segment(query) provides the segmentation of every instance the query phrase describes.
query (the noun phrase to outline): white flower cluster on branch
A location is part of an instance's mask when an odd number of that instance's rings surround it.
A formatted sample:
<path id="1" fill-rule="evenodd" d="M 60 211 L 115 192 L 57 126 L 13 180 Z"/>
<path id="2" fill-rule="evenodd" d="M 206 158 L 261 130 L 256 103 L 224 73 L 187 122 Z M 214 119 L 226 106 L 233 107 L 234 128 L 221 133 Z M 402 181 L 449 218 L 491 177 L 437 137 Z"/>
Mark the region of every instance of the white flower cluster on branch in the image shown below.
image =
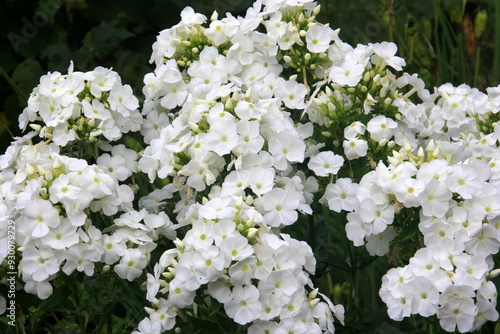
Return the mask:
<path id="1" fill-rule="evenodd" d="M 500 126 L 500 87 L 490 88 L 484 93 L 465 85 L 457 87 L 447 84 L 428 92 L 419 76 L 401 72 L 406 61 L 396 55 L 396 44 L 385 42 L 354 47 L 341 41 L 336 30 L 315 20 L 321 8 L 309 0 L 257 0 L 244 17 L 212 15 L 210 19 L 188 7 L 182 11 L 180 23 L 159 33 L 153 48 L 154 71 L 144 76 L 142 114 L 137 99 L 115 72 L 99 67 L 89 72 L 50 73 L 42 77 L 19 121 L 21 128 L 35 130 L 14 142 L 0 159 L 0 219 L 16 221 L 18 233 L 16 241 L 24 290 L 46 299 L 52 292 L 51 282 L 62 272 L 68 276 L 76 270 L 89 275 L 112 268 L 119 277 L 131 281 L 146 273 L 146 298 L 151 304 L 136 333 L 160 333 L 173 329 L 180 319 L 201 314 L 225 314 L 252 333 L 334 333 L 334 322 L 344 324 L 344 307 L 333 303 L 313 285 L 316 262 L 312 247 L 282 231 L 305 215 L 320 214 L 323 209 L 345 219 L 341 226 L 354 246 L 364 246 L 371 256 L 385 256 L 396 265 L 382 279 L 380 294 L 392 319 L 399 321 L 415 313 L 427 318 L 436 314 L 443 330 L 466 332 L 480 328 L 487 321 L 497 321 L 496 288 L 490 279 L 498 273 L 493 257 L 500 248 Z M 7 224 L 0 225 L 0 239 L 6 238 Z M 6 258 L 8 250 L 2 245 L 0 258 Z"/>

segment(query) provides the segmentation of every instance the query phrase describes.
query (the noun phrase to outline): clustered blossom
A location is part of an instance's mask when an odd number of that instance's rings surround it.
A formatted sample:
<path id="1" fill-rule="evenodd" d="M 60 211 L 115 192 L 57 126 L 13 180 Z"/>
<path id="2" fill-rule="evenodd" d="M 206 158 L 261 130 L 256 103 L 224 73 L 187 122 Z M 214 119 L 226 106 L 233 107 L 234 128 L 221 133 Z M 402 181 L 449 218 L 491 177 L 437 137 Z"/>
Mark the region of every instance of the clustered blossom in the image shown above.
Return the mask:
<path id="1" fill-rule="evenodd" d="M 149 254 L 156 246 L 155 242 L 161 235 L 173 239 L 176 235 L 171 221 L 165 213 L 147 213 L 144 209 L 138 212 L 133 210 L 134 192 L 131 185 L 124 183 L 132 174 L 137 172 L 138 154 L 122 144 L 109 145 L 110 141 L 120 138 L 122 133 L 139 130 L 142 119 L 138 110 L 138 101 L 131 93 L 130 86 L 121 86 L 121 80 L 115 72 L 102 68 L 87 73 L 73 72 L 71 64 L 68 76 L 53 72 L 41 78 L 39 86 L 33 91 L 27 107 L 19 119 L 22 127 L 29 125 L 35 130 L 14 142 L 0 158 L 0 193 L 2 213 L 2 221 L 12 220 L 16 222 L 16 243 L 22 255 L 19 263 L 25 290 L 45 300 L 52 294 L 53 288 L 49 282 L 55 279 L 60 271 L 68 276 L 76 270 L 92 277 L 98 264 L 99 270 L 107 270 L 112 264 L 117 275 L 130 281 L 141 275 L 149 260 Z M 82 149 L 90 143 L 98 145 L 93 153 L 103 151 L 94 163 L 71 156 L 71 151 Z M 115 225 L 112 229 L 95 218 L 100 214 Z M 0 257 L 4 259 L 8 252 L 6 242 L 1 250 Z M 1 225 L 0 229 L 2 238 L 7 237 L 7 226 Z"/>
<path id="2" fill-rule="evenodd" d="M 20 128 L 26 130 L 28 125 L 38 132 L 39 137 L 49 138 L 57 145 L 64 146 L 74 141 L 96 141 L 103 136 L 107 141 L 114 141 L 122 137 L 122 134 L 139 130 L 143 121 L 138 109 L 139 104 L 129 85 L 122 85 L 120 76 L 115 72 L 102 67 L 98 67 L 92 71 L 86 73 L 73 71 L 72 63 L 66 76 L 56 72 L 45 75 L 40 78 L 40 83 L 31 94 L 27 106 L 19 118 Z"/>
<path id="3" fill-rule="evenodd" d="M 455 87 L 448 83 L 429 92 L 416 74 L 400 73 L 406 61 L 396 55 L 396 44 L 385 42 L 354 47 L 339 40 L 338 31 L 316 21 L 320 8 L 311 0 L 257 0 L 244 17 L 212 15 L 210 19 L 188 7 L 182 11 L 180 23 L 159 33 L 150 60 L 156 68 L 144 77 L 142 114 L 132 91 L 115 72 L 100 67 L 88 72 L 50 73 L 42 77 L 19 121 L 21 128 L 35 130 L 16 140 L 0 158 L 0 220 L 15 219 L 18 233 L 16 241 L 25 291 L 47 298 L 60 271 L 69 276 L 75 270 L 91 275 L 112 268 L 119 277 L 131 281 L 146 273 L 147 317 L 138 324 L 138 333 L 164 333 L 203 306 L 214 312 L 219 308 L 237 324 L 246 325 L 249 333 L 334 333 L 334 322 L 344 323 L 344 309 L 319 292 L 312 282 L 316 263 L 311 246 L 286 234 L 283 229 L 298 222 L 301 215 L 311 215 L 323 205 L 346 218 L 345 233 L 354 246 L 365 246 L 371 256 L 391 255 L 401 266 L 387 271 L 379 292 L 391 318 L 398 321 L 415 313 L 425 317 L 436 315 L 443 330 L 466 332 L 480 328 L 487 321 L 497 321 L 496 288 L 490 279 L 497 274 L 492 256 L 500 248 L 500 128 L 497 124 L 500 107 L 500 87 L 490 88 L 484 93 L 465 85 Z M 127 132 L 140 132 L 144 146 L 135 150 L 134 142 L 117 142 Z M 406 240 L 414 249 L 405 257 L 399 243 Z M 6 238 L 8 227 L 0 224 L 0 239 Z M 0 259 L 7 257 L 7 247 L 0 248 Z M 156 263 L 150 263 L 152 251 L 158 254 Z"/>
<path id="4" fill-rule="evenodd" d="M 43 142 L 36 144 L 31 143 L 32 138 L 26 137 L 17 141 L 0 160 L 2 170 L 0 195 L 3 200 L 1 206 L 7 214 L 4 218 L 16 221 L 16 245 L 23 250 L 20 264 L 22 279 L 25 283 L 24 289 L 44 299 L 52 294 L 52 287 L 49 282 L 61 271 L 69 275 L 76 270 L 92 277 L 97 263 L 112 265 L 120 261 L 113 269 L 122 278 L 132 280 L 138 277 L 146 266 L 148 259 L 146 255 L 156 247 L 155 240 L 161 235 L 175 239 L 173 225 L 167 215 L 133 211 L 132 204 L 134 197 L 133 191 L 128 184 L 120 184 L 119 180 L 132 173 L 137 164 L 135 152 L 120 145 L 114 146 L 112 153 L 133 156 L 128 164 L 116 166 L 116 171 L 123 167 L 118 178 L 112 170 L 113 163 L 106 165 L 89 165 L 86 160 L 60 155 L 60 147 L 53 143 Z M 116 226 L 111 233 L 104 233 L 106 226 L 100 225 L 94 220 L 97 214 L 109 218 L 121 212 L 126 212 L 113 222 Z M 7 255 L 7 242 L 0 254 L 3 260 Z M 110 159 L 117 156 L 106 153 L 99 158 Z M 7 229 L 1 226 L 2 237 L 7 237 Z"/>

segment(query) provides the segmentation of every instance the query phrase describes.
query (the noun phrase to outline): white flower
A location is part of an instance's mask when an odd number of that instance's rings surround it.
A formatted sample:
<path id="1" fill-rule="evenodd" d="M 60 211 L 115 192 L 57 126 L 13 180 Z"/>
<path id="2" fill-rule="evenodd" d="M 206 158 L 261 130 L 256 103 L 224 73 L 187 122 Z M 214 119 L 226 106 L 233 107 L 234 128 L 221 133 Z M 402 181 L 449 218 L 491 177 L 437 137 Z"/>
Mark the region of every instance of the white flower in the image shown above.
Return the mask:
<path id="1" fill-rule="evenodd" d="M 411 314 L 419 314 L 425 317 L 428 317 L 434 315 L 438 309 L 439 295 L 438 291 L 434 285 L 432 281 L 426 278 L 418 276 L 412 281 L 408 283 L 407 288 L 410 293 L 412 297 L 411 299 L 412 301 L 411 305 L 412 309 Z"/>
<path id="2" fill-rule="evenodd" d="M 267 294 L 273 294 L 277 297 L 283 302 L 286 303 L 290 301 L 292 296 L 299 288 L 299 284 L 295 276 L 291 270 L 281 270 L 277 271 L 274 271 L 270 273 L 267 279 L 259 282 L 258 287 L 261 292 Z"/>
<path id="3" fill-rule="evenodd" d="M 141 250 L 137 249 L 127 249 L 126 253 L 121 259 L 119 264 L 114 267 L 114 271 L 117 273 L 120 278 L 125 279 L 132 281 L 141 275 L 142 271 L 147 265 L 147 260 L 145 256 Z"/>
<path id="4" fill-rule="evenodd" d="M 248 243 L 247 239 L 239 234 L 233 234 L 222 240 L 219 246 L 220 249 L 223 253 L 225 257 L 226 261 L 226 265 L 232 261 L 240 261 L 251 256 L 253 252 L 252 247 Z"/>
<path id="5" fill-rule="evenodd" d="M 330 71 L 329 75 L 329 79 L 333 82 L 338 84 L 342 86 L 356 86 L 362 78 L 365 68 L 362 64 L 360 64 L 355 61 L 349 61 L 340 66 L 333 66 Z"/>
<path id="6" fill-rule="evenodd" d="M 372 224 L 372 233 L 377 234 L 382 232 L 386 229 L 388 224 L 389 225 L 393 223 L 395 210 L 393 206 L 386 203 L 385 204 L 377 205 L 372 199 L 368 198 L 360 202 L 359 207 L 356 211 L 364 222 Z"/>
<path id="7" fill-rule="evenodd" d="M 424 215 L 429 216 L 443 217 L 447 213 L 449 209 L 449 202 L 452 197 L 452 193 L 448 189 L 445 183 L 433 179 L 427 184 L 425 189 L 419 194 L 418 198 L 421 204 Z"/>
<path id="8" fill-rule="evenodd" d="M 235 122 L 227 120 L 229 121 L 218 121 L 211 125 L 210 130 L 205 138 L 206 148 L 214 151 L 221 156 L 230 153 L 230 151 L 238 145 L 239 139 Z"/>
<path id="9" fill-rule="evenodd" d="M 294 109 L 300 109 L 305 107 L 304 99 L 308 91 L 307 87 L 303 84 L 295 81 L 289 80 L 283 84 L 278 86 L 275 92 L 276 97 L 278 97 L 282 99 L 286 107 Z"/>
<path id="10" fill-rule="evenodd" d="M 35 282 L 41 282 L 49 278 L 49 276 L 59 272 L 59 266 L 62 261 L 50 247 L 43 247 L 39 249 L 32 246 L 28 246 L 23 252 L 23 256 L 21 262 L 22 271 L 24 275 L 31 277 Z"/>
<path id="11" fill-rule="evenodd" d="M 24 211 L 24 219 L 23 223 L 26 224 L 26 228 L 30 231 L 31 236 L 34 238 L 39 238 L 43 237 L 49 233 L 49 228 L 56 227 L 60 224 L 60 220 L 59 213 L 52 205 L 49 201 L 41 199 L 36 199 L 29 208 Z"/>
<path id="12" fill-rule="evenodd" d="M 256 269 L 256 265 L 257 261 L 255 257 L 250 257 L 237 262 L 229 268 L 228 273 L 230 277 L 231 282 L 236 285 L 241 285 L 250 284 L 250 280 L 254 277 L 254 273 Z"/>
<path id="13" fill-rule="evenodd" d="M 321 152 L 317 155 L 312 157 L 308 163 L 308 167 L 315 172 L 316 175 L 325 177 L 331 174 L 336 175 L 342 166 L 344 162 L 343 156 L 337 155 L 330 151 L 324 151 L 326 152 Z"/>
<path id="14" fill-rule="evenodd" d="M 437 312 L 437 316 L 439 319 L 439 323 L 442 328 L 448 332 L 452 332 L 458 329 L 461 333 L 468 332 L 472 330 L 475 317 L 477 313 L 477 309 L 472 298 L 468 297 L 456 297 L 453 295 L 446 298 L 441 298 L 440 302 L 441 306 Z M 446 289 L 442 296 L 442 297 L 450 290 Z M 451 285 L 449 289 L 454 289 Z"/>
<path id="15" fill-rule="evenodd" d="M 304 159 L 304 154 L 306 146 L 303 140 L 297 135 L 291 134 L 286 131 L 281 131 L 280 133 L 272 137 L 269 141 L 269 152 L 272 154 L 275 161 L 274 164 L 275 168 L 279 170 L 284 170 L 288 167 L 288 162 L 302 162 Z"/>
<path id="16" fill-rule="evenodd" d="M 328 48 L 330 46 L 330 42 L 333 38 L 334 32 L 328 25 L 315 24 L 307 30 L 306 38 L 306 42 L 307 48 L 310 52 L 318 53 L 325 52 Z"/>
<path id="17" fill-rule="evenodd" d="M 373 234 L 366 237 L 366 248 L 369 254 L 373 256 L 383 256 L 389 252 L 389 246 L 391 241 L 398 235 L 392 226 L 388 226 L 384 231 L 378 234 Z"/>
<path id="18" fill-rule="evenodd" d="M 225 198 L 221 198 L 217 197 L 212 199 L 204 205 L 199 209 L 199 215 L 206 219 L 220 219 L 233 217 L 237 210 L 237 209 L 231 206 L 232 200 L 230 197 Z"/>
<path id="19" fill-rule="evenodd" d="M 364 238 L 372 233 L 372 225 L 363 221 L 357 213 L 350 213 L 346 216 L 348 221 L 345 227 L 348 239 L 352 241 L 355 246 L 360 246 L 364 244 Z"/>
<path id="20" fill-rule="evenodd" d="M 87 276 L 92 276 L 94 272 L 94 262 L 99 261 L 101 255 L 97 253 L 90 247 L 84 243 L 82 243 L 75 245 L 71 246 L 67 251 L 66 258 L 66 262 L 62 270 L 65 273 L 69 276 L 75 269 L 80 272 L 84 271 Z"/>
<path id="21" fill-rule="evenodd" d="M 403 204 L 406 208 L 413 207 L 417 207 L 421 205 L 418 199 L 418 195 L 424 190 L 425 186 L 423 181 L 418 180 L 411 178 L 405 177 L 395 184 L 393 191 L 395 195 L 397 200 Z"/>
<path id="22" fill-rule="evenodd" d="M 221 20 L 211 21 L 209 28 L 205 29 L 204 32 L 205 36 L 212 40 L 216 46 L 218 46 L 224 43 L 234 36 L 238 30 L 239 23 L 238 20 L 231 16 L 230 16 Z"/>
<path id="23" fill-rule="evenodd" d="M 131 333 L 133 334 L 160 334 L 161 332 L 161 325 L 159 321 L 152 321 L 150 318 L 146 317 L 139 323 L 138 327 L 138 331 L 135 331 Z"/>
<path id="24" fill-rule="evenodd" d="M 370 134 L 372 139 L 378 142 L 384 139 L 389 140 L 393 136 L 394 130 L 397 126 L 397 123 L 393 120 L 382 115 L 378 115 L 370 120 L 367 124 L 367 129 Z"/>
<path id="25" fill-rule="evenodd" d="M 397 47 L 395 43 L 389 42 L 383 42 L 381 43 L 369 44 L 373 49 L 374 53 L 379 57 L 375 59 L 374 64 L 378 64 L 378 59 L 382 60 L 384 64 L 388 65 L 394 68 L 395 70 L 400 71 L 402 70 L 402 66 L 405 66 L 406 64 L 405 60 L 399 57 L 395 56 L 397 51 Z"/>
<path id="26" fill-rule="evenodd" d="M 346 140 L 343 141 L 343 145 L 344 151 L 345 154 L 347 159 L 352 160 L 357 159 L 357 158 L 366 156 L 366 155 L 368 151 L 368 145 L 366 141 L 357 137 L 351 137 Z"/>
<path id="27" fill-rule="evenodd" d="M 263 208 L 265 211 L 264 220 L 267 225 L 274 227 L 278 227 L 282 225 L 291 225 L 297 220 L 298 216 L 297 210 L 299 206 L 299 200 L 292 194 L 281 188 L 275 188 L 262 197 Z"/>
<path id="28" fill-rule="evenodd" d="M 327 201 L 328 207 L 333 211 L 337 212 L 341 212 L 342 210 L 350 212 L 356 208 L 358 201 L 356 197 L 356 193 L 358 186 L 358 184 L 352 182 L 351 178 L 340 178 L 334 183 L 328 184 L 322 201 Z"/>
<path id="29" fill-rule="evenodd" d="M 245 286 L 237 286 L 233 288 L 231 300 L 225 303 L 224 308 L 228 316 L 234 319 L 235 322 L 242 325 L 246 324 L 258 318 L 262 310 L 262 306 L 259 301 L 259 291 L 254 285 L 247 285 Z"/>
<path id="30" fill-rule="evenodd" d="M 219 278 L 222 274 L 224 267 L 224 256 L 217 246 L 210 246 L 200 251 L 195 253 L 193 257 L 193 267 L 196 272 L 207 281 L 210 282 L 214 281 Z"/>

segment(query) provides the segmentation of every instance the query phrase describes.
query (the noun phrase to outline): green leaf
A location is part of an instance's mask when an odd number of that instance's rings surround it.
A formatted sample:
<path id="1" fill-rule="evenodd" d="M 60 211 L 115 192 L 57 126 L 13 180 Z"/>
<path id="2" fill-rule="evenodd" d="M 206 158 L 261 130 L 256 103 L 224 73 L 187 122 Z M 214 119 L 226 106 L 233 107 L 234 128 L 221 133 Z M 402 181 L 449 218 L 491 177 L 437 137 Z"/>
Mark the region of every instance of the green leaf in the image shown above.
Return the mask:
<path id="1" fill-rule="evenodd" d="M 49 312 L 68 299 L 69 291 L 64 287 L 59 287 L 54 289 L 54 293 L 38 308 L 36 312 L 34 312 L 30 318 L 30 322 L 32 327 L 33 328 L 40 317 L 49 313 Z"/>
<path id="2" fill-rule="evenodd" d="M 389 324 L 388 322 L 384 321 L 377 327 L 377 332 L 380 334 L 403 334 L 403 332 Z"/>
<path id="3" fill-rule="evenodd" d="M 408 228 L 399 233 L 399 234 L 391 243 L 391 245 L 405 241 L 406 241 L 418 235 L 420 232 L 418 228 L 418 226 L 413 226 L 415 227 Z"/>
<path id="4" fill-rule="evenodd" d="M 17 62 L 15 58 L 11 53 L 4 50 L 3 50 L 1 51 L 0 52 L 0 65 L 4 70 L 7 73 L 11 72 L 16 66 Z"/>
<path id="5" fill-rule="evenodd" d="M 47 59 L 48 63 L 48 67 L 51 71 L 55 71 L 66 72 L 72 58 L 71 52 L 66 44 L 53 44 L 48 46 L 42 51 L 41 56 L 46 59 Z"/>
<path id="6" fill-rule="evenodd" d="M 60 0 L 51 0 L 49 1 L 39 1 L 35 14 L 36 15 L 41 18 L 46 18 L 47 21 L 52 23 L 54 17 L 61 7 L 64 1 Z"/>
<path id="7" fill-rule="evenodd" d="M 85 48 L 98 57 L 105 56 L 109 54 L 124 40 L 132 36 L 132 33 L 124 29 L 111 26 L 105 23 L 98 26 L 91 29 L 86 35 L 83 42 Z"/>
<path id="8" fill-rule="evenodd" d="M 12 80 L 17 87 L 13 87 L 20 98 L 25 102 L 27 102 L 28 95 L 39 82 L 40 78 L 44 72 L 40 64 L 36 59 L 28 58 L 16 67 L 12 74 Z"/>

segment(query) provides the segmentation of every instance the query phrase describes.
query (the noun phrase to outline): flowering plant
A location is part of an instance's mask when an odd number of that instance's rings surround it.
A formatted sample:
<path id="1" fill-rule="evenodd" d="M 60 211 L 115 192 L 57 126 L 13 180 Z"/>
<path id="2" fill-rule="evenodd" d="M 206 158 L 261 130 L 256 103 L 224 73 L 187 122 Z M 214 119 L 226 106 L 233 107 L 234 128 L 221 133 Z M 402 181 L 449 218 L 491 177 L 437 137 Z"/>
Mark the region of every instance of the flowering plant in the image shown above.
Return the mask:
<path id="1" fill-rule="evenodd" d="M 340 226 L 350 243 L 347 269 L 360 268 L 361 252 L 386 259 L 394 266 L 382 278 L 379 294 L 391 319 L 399 321 L 412 315 L 436 316 L 443 330 L 466 332 L 480 328 L 487 321 L 497 321 L 494 255 L 500 248 L 500 129 L 497 125 L 500 108 L 500 86 L 483 92 L 465 85 L 444 85 L 429 93 L 419 76 L 402 72 L 405 61 L 396 55 L 396 44 L 385 42 L 354 47 L 341 41 L 336 30 L 315 20 L 321 8 L 310 0 L 257 0 L 244 17 L 212 15 L 210 19 L 188 7 L 183 10 L 180 23 L 159 33 L 153 48 L 154 71 L 144 76 L 143 105 L 114 71 L 100 67 L 85 73 L 69 68 L 67 74 L 49 73 L 41 78 L 19 120 L 21 128 L 33 130 L 12 143 L 0 160 L 0 240 L 8 240 L 7 221 L 16 221 L 15 253 L 19 260 L 19 282 L 24 290 L 46 300 L 53 292 L 53 284 L 64 275 L 82 272 L 88 276 L 112 270 L 123 281 L 144 280 L 147 317 L 138 323 L 136 333 L 161 333 L 188 325 L 191 319 L 225 315 L 249 333 L 333 333 L 336 327 L 351 326 L 349 311 L 315 287 L 316 258 L 310 245 L 291 236 L 288 230 L 305 223 L 313 227 L 320 216 L 326 225 Z M 5 259 L 11 249 L 2 241 L 0 258 Z"/>

